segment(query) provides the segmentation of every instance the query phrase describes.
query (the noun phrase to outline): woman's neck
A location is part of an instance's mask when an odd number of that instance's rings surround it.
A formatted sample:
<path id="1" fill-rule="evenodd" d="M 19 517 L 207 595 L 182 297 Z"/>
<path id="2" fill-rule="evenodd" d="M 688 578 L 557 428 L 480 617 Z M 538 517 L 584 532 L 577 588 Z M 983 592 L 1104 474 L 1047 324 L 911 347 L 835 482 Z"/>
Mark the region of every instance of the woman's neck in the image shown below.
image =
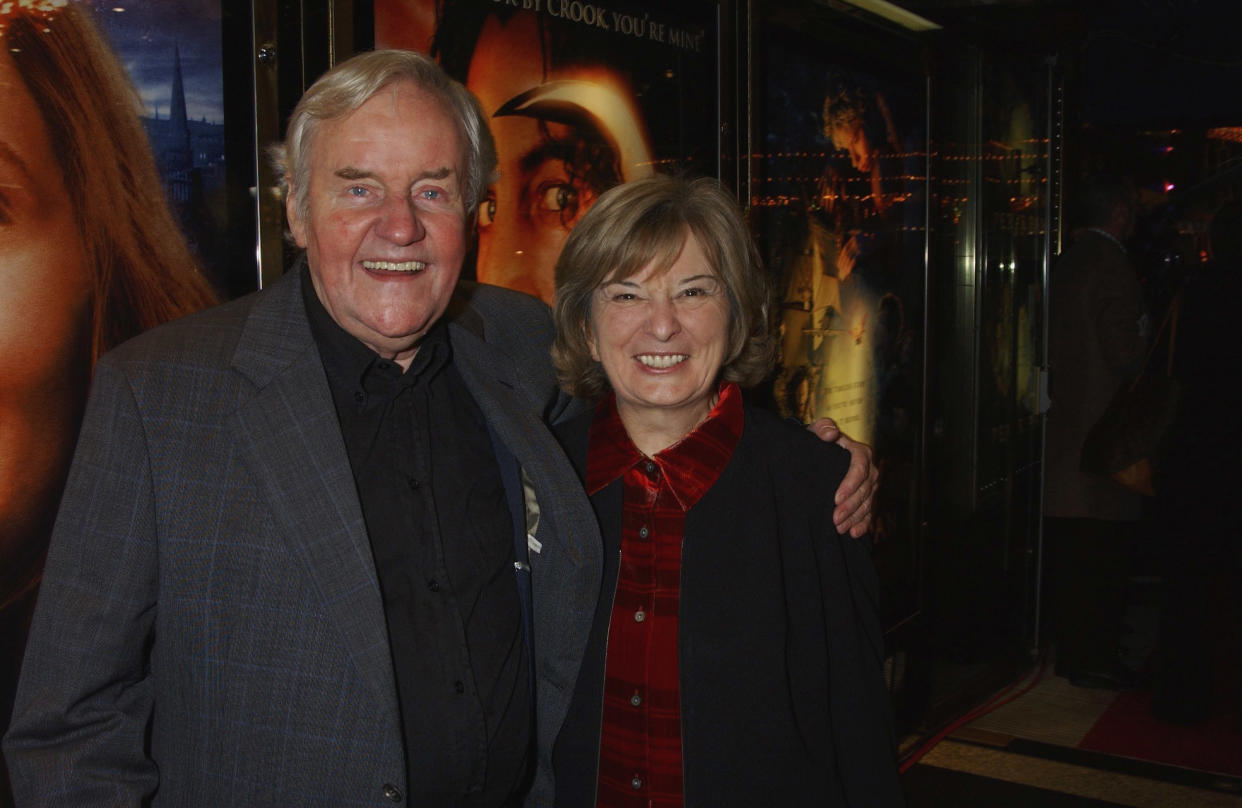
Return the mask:
<path id="1" fill-rule="evenodd" d="M 714 394 L 708 401 L 683 408 L 662 408 L 630 407 L 617 400 L 618 414 L 630 438 L 638 450 L 646 456 L 651 457 L 679 442 L 707 418 L 718 401 L 718 394 Z"/>

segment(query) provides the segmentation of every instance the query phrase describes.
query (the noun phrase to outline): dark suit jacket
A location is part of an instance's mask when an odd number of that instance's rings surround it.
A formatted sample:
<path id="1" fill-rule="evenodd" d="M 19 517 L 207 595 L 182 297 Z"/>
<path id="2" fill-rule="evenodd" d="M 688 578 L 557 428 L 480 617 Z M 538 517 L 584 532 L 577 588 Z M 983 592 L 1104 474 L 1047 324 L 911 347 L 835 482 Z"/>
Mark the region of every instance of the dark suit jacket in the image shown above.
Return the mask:
<path id="1" fill-rule="evenodd" d="M 1141 289 L 1125 252 L 1105 236 L 1084 229 L 1058 259 L 1052 274 L 1049 325 L 1050 407 L 1047 417 L 1044 510 L 1046 516 L 1065 518 L 1090 518 L 1123 521 L 1138 520 L 1141 508 L 1140 497 L 1107 477 L 1080 471 L 1082 445 L 1091 427 L 1100 419 L 1119 387 L 1141 369 L 1147 343 L 1138 324 L 1144 312 Z"/>
<path id="2" fill-rule="evenodd" d="M 100 360 L 54 534 L 6 746 L 18 805 L 175 805 L 180 806 L 385 805 L 406 788 L 396 691 L 379 587 L 355 486 L 328 387 L 300 296 L 300 272 L 291 272 L 268 290 L 153 330 Z M 550 802 L 550 740 L 562 722 L 595 605 L 600 540 L 593 516 L 574 473 L 546 427 L 569 403 L 556 393 L 546 351 L 552 332 L 547 308 L 531 298 L 496 289 L 463 285 L 447 316 L 457 367 L 488 420 L 502 464 L 520 465 L 541 510 L 532 568 L 540 765 L 532 801 Z M 530 498 L 513 489 L 519 469 L 504 467 L 514 510 L 529 510 Z M 515 512 L 517 530 L 529 520 Z"/>
<path id="3" fill-rule="evenodd" d="M 903 804 L 888 696 L 882 674 L 883 642 L 877 607 L 877 580 L 866 542 L 839 536 L 832 523 L 833 496 L 849 464 L 848 453 L 769 413 L 747 407 L 742 438 L 718 481 L 687 514 L 679 600 L 679 666 L 684 788 L 687 806 L 898 806 Z M 558 808 L 594 805 L 607 639 L 621 545 L 622 487 L 619 479 L 591 497 L 605 540 L 603 589 L 575 694 L 554 751 Z M 556 431 L 577 469 L 585 477 L 590 412 L 559 425 Z"/>

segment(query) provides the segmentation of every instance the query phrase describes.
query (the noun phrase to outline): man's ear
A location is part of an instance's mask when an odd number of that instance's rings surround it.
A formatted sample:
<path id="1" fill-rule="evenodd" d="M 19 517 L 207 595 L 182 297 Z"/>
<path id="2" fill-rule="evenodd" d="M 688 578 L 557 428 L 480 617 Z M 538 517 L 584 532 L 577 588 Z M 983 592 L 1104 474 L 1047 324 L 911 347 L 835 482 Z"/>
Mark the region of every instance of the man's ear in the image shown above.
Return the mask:
<path id="1" fill-rule="evenodd" d="M 306 224 L 299 213 L 297 202 L 298 194 L 290 177 L 286 177 L 286 185 L 285 210 L 290 233 L 298 247 L 305 249 L 307 245 L 306 230 Z"/>

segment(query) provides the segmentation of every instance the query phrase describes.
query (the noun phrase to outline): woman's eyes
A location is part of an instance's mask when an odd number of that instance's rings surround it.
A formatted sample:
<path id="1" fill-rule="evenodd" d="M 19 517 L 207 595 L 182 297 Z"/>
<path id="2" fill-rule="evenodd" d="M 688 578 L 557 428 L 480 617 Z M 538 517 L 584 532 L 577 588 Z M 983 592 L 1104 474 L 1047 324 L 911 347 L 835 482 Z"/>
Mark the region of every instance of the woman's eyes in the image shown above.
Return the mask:
<path id="1" fill-rule="evenodd" d="M 674 293 L 673 300 L 682 299 L 697 303 L 709 298 L 714 294 L 714 290 L 704 287 L 691 287 Z M 611 291 L 605 290 L 605 295 L 608 300 L 618 302 L 633 302 L 648 299 L 633 291 Z"/>

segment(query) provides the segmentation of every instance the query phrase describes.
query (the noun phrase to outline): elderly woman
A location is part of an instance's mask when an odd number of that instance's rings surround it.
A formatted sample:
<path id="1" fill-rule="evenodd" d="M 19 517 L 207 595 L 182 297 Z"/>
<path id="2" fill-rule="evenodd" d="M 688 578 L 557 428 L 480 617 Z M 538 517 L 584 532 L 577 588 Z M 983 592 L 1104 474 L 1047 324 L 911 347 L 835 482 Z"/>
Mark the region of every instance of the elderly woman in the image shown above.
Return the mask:
<path id="1" fill-rule="evenodd" d="M 740 388 L 763 380 L 774 360 L 765 281 L 736 203 L 714 182 L 654 177 L 619 186 L 601 196 L 570 237 L 557 265 L 555 364 L 567 392 L 599 401 L 594 411 L 562 425 L 558 434 L 586 484 L 605 539 L 604 583 L 571 707 L 553 752 L 558 806 L 901 805 L 876 606 L 876 579 L 865 544 L 842 536 L 832 525 L 833 492 L 847 469 L 848 453 L 793 424 L 744 404 Z"/>

